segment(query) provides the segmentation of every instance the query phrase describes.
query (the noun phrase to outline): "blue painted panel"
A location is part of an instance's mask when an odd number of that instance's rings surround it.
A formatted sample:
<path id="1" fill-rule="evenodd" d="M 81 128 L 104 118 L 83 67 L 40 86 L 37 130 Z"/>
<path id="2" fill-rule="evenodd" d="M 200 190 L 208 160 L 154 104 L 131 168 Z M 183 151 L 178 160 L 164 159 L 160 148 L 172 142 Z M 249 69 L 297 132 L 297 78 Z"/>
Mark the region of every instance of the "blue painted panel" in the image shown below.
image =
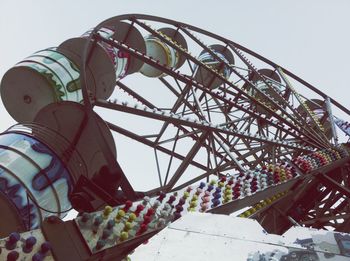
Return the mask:
<path id="1" fill-rule="evenodd" d="M 31 137 L 25 135 L 12 133 L 0 134 L 0 192 L 4 194 L 16 207 L 19 215 L 27 227 L 31 229 L 38 227 L 42 218 L 57 213 L 61 218 L 67 213 L 63 213 L 71 207 L 68 197 L 72 190 L 72 182 L 69 174 L 67 170 L 60 160 L 47 146 Z"/>

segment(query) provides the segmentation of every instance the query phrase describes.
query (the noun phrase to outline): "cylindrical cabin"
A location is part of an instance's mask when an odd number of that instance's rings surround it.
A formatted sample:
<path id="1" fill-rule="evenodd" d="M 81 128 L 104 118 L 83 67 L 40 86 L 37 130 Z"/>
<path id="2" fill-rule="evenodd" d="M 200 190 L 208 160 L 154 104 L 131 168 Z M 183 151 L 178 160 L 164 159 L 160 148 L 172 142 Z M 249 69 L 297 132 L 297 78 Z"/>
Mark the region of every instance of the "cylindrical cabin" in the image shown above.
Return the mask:
<path id="1" fill-rule="evenodd" d="M 281 105 L 283 98 L 281 97 L 282 93 L 281 86 L 281 80 L 278 74 L 274 71 L 270 69 L 261 69 L 256 72 L 252 72 L 249 76 L 249 80 L 252 84 L 245 84 L 244 88 L 246 88 L 249 94 L 259 101 L 263 103 L 269 107 L 273 110 L 277 109 L 275 103 Z M 257 110 L 261 113 L 268 114 L 268 113 L 262 106 L 257 106 Z"/>
<path id="2" fill-rule="evenodd" d="M 108 163 L 100 145 L 100 140 L 104 139 L 112 158 L 116 158 L 116 149 L 112 135 L 104 121 L 96 113 L 90 121 L 85 118 L 84 106 L 75 102 L 62 102 L 51 104 L 42 109 L 37 115 L 33 123 L 15 125 L 0 135 L 0 205 L 5 221 L 0 223 L 0 236 L 15 231 L 22 231 L 37 228 L 45 217 L 53 214 L 63 218 L 71 208 L 70 197 L 77 182 L 82 175 L 91 181 Z M 6 223 L 6 227 L 1 226 Z"/>
<path id="3" fill-rule="evenodd" d="M 28 122 L 32 121 L 39 110 L 48 104 L 61 101 L 72 101 L 79 102 L 83 99 L 79 81 L 80 73 L 77 64 L 55 48 L 51 48 L 37 52 L 17 64 L 12 68 L 6 72 L 1 82 L 0 94 L 5 107 L 11 116 L 18 122 Z"/>
<path id="4" fill-rule="evenodd" d="M 202 84 L 206 87 L 210 89 L 214 89 L 221 85 L 223 81 L 216 77 L 216 75 L 210 70 L 213 70 L 220 74 L 222 74 L 224 78 L 228 79 L 231 74 L 231 70 L 228 64 L 234 64 L 234 58 L 231 52 L 227 47 L 217 44 L 213 45 L 207 47 L 212 51 L 204 50 L 199 54 L 198 59 L 199 61 L 209 67 L 211 68 L 209 69 L 201 65 L 196 67 L 195 80 Z"/>
<path id="5" fill-rule="evenodd" d="M 300 105 L 297 109 L 300 114 L 305 118 L 306 122 L 313 125 L 315 130 L 318 132 L 318 127 L 315 126 L 315 121 L 323 131 L 327 138 L 330 139 L 332 135 L 331 124 L 331 123 L 328 117 L 327 107 L 325 102 L 321 100 L 317 99 L 316 99 L 305 100 L 304 105 Z M 305 111 L 307 109 L 308 113 Z"/>
<path id="6" fill-rule="evenodd" d="M 185 61 L 185 57 L 176 49 L 166 43 L 157 37 L 153 35 L 149 35 L 145 37 L 146 51 L 146 55 L 158 61 L 160 65 L 170 68 L 176 69 L 182 66 Z M 158 30 L 160 34 L 183 50 L 187 50 L 187 43 L 184 37 L 176 30 L 172 28 L 162 28 Z M 165 74 L 160 70 L 146 63 L 139 69 L 142 74 L 148 77 L 161 77 Z"/>
<path id="7" fill-rule="evenodd" d="M 114 65 L 116 80 L 118 80 L 128 75 L 139 71 L 143 64 L 143 62 L 131 55 L 127 52 L 120 49 L 113 45 L 112 41 L 114 41 L 118 44 L 123 44 L 136 50 L 142 53 L 146 51 L 145 43 L 142 35 L 137 28 L 130 24 L 123 22 L 113 22 L 102 27 L 98 29 L 96 33 L 101 37 L 98 43 L 105 51 Z M 91 35 L 93 28 L 85 33 L 80 38 L 87 40 Z M 77 38 L 74 38 L 67 41 L 74 45 L 78 40 Z M 78 50 L 74 51 L 77 52 Z"/>
<path id="8" fill-rule="evenodd" d="M 73 188 L 73 180 L 65 163 L 56 152 L 57 149 L 46 143 L 47 138 L 43 138 L 44 135 L 48 137 L 53 134 L 50 130 L 34 125 L 15 125 L 0 135 L 0 205 L 2 213 L 2 221 L 0 224 L 0 232 L 3 237 L 14 231 L 23 231 L 38 228 L 42 220 L 46 217 L 52 215 L 56 215 L 63 218 L 72 207 L 68 198 Z M 82 173 L 84 172 L 82 163 L 77 155 L 73 155 L 72 162 L 81 168 Z M 56 141 L 61 143 L 61 148 L 64 144 L 68 145 L 64 138 Z"/>

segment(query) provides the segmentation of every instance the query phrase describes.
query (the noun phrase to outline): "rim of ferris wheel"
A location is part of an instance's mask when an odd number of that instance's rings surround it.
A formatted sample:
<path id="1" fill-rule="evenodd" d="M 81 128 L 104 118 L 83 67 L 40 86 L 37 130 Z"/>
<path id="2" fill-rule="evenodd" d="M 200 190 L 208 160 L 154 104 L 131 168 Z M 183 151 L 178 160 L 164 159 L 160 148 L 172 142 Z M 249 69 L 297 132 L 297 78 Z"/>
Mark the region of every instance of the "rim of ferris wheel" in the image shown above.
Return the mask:
<path id="1" fill-rule="evenodd" d="M 117 41 L 122 44 L 125 44 L 130 47 L 137 50 L 142 53 L 146 53 L 146 47 L 144 39 L 142 35 L 138 29 L 134 25 L 129 23 L 111 19 L 104 22 L 100 24 L 101 26 L 94 27 L 98 30 L 100 27 L 106 27 L 112 29 L 114 33 L 111 38 Z M 139 71 L 143 65 L 143 61 L 142 61 L 131 56 L 130 59 L 130 63 L 128 67 L 127 74 L 131 74 Z"/>
<path id="2" fill-rule="evenodd" d="M 93 121 L 87 118 L 84 106 L 75 102 L 65 101 L 63 102 L 50 104 L 42 109 L 36 116 L 33 123 L 45 126 L 50 130 L 58 134 L 70 142 L 66 149 L 66 152 L 77 151 L 82 159 L 86 167 L 86 172 L 85 176 L 91 179 L 95 174 L 99 172 L 102 167 L 108 165 L 108 162 L 106 161 L 99 145 L 97 135 L 101 135 L 103 139 L 107 142 L 109 151 L 108 151 L 115 160 L 117 155 L 115 142 L 109 128 L 100 116 L 93 112 Z M 54 148 L 57 141 L 54 137 L 49 140 L 45 142 L 48 143 Z M 79 179 L 80 173 L 70 173 L 75 181 Z M 99 131 L 95 131 L 97 127 Z"/>
<path id="3" fill-rule="evenodd" d="M 94 28 L 97 29 L 102 27 L 107 24 L 118 22 L 122 20 L 127 20 L 133 22 L 138 22 L 138 19 L 142 19 L 156 22 L 166 23 L 181 28 L 181 30 L 187 31 L 187 29 L 206 35 L 220 41 L 227 43 L 235 48 L 238 48 L 243 51 L 259 59 L 273 67 L 283 71 L 285 74 L 299 82 L 319 95 L 323 97 L 327 97 L 327 95 L 309 83 L 299 77 L 288 70 L 264 57 L 249 49 L 237 43 L 218 35 L 200 28 L 188 24 L 165 18 L 145 14 L 129 13 L 131 14 L 118 15 L 105 20 Z M 335 100 L 330 98 L 331 102 L 340 109 L 346 113 L 350 115 L 350 110 L 346 108 Z"/>
<path id="4" fill-rule="evenodd" d="M 219 44 L 212 44 L 214 45 L 209 45 L 207 51 L 206 49 L 202 50 L 197 59 L 204 65 L 197 66 L 194 78 L 196 81 L 204 85 L 207 89 L 212 89 L 216 88 L 224 82 L 222 80 L 217 78 L 215 74 L 213 74 L 211 70 L 217 71 L 217 73 L 222 74 L 224 78 L 228 79 L 231 73 L 230 67 L 225 64 L 233 65 L 235 61 L 234 57 L 232 53 L 228 48 L 229 47 Z M 219 60 L 214 56 L 219 56 L 220 60 Z M 221 60 L 225 62 L 224 63 L 220 61 Z M 210 68 L 205 68 L 208 66 Z M 213 57 L 212 52 L 214 55 Z"/>
<path id="5" fill-rule="evenodd" d="M 88 58 L 86 68 L 86 72 L 87 88 L 91 94 L 93 98 L 107 99 L 113 92 L 115 84 L 116 78 L 114 66 L 113 62 L 107 52 L 100 43 L 97 43 L 92 40 L 89 40 L 89 38 L 78 37 L 76 38 L 72 38 L 65 41 L 59 45 L 58 50 L 59 51 L 68 57 L 76 64 L 81 71 L 81 65 L 83 57 L 83 50 L 89 41 L 93 44 L 94 48 L 94 52 L 91 53 Z"/>

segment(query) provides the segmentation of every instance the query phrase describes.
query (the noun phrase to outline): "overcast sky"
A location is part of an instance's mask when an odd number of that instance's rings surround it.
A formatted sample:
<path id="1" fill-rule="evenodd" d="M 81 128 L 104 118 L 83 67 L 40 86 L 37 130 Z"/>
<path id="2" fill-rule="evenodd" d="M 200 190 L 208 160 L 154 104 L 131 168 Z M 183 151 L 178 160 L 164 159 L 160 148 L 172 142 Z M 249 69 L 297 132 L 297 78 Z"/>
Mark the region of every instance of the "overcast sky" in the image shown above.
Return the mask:
<path id="1" fill-rule="evenodd" d="M 36 51 L 47 47 L 56 46 L 66 39 L 79 35 L 103 20 L 112 16 L 128 13 L 143 13 L 165 17 L 189 23 L 216 33 L 241 44 L 251 49 L 290 70 L 336 99 L 349 108 L 348 76 L 350 69 L 350 38 L 349 34 L 350 16 L 350 1 L 344 0 L 310 0 L 304 1 L 288 0 L 256 0 L 228 1 L 230 0 L 213 1 L 203 0 L 199 1 L 179 0 L 174 1 L 148 0 L 120 1 L 116 0 L 100 1 L 77 0 L 73 1 L 56 1 L 30 0 L 17 1 L 13 0 L 1 0 L 0 7 L 0 78 L 12 65 Z M 0 102 L 0 132 L 14 123 Z"/>
<path id="2" fill-rule="evenodd" d="M 336 0 L 332 1 L 320 0 L 297 1 L 293 0 L 268 0 L 210 1 L 206 0 L 196 1 L 182 0 L 172 1 L 148 0 L 120 1 L 114 0 L 100 1 L 77 0 L 73 1 L 61 0 L 54 4 L 41 0 L 1 0 L 0 9 L 0 78 L 12 66 L 26 57 L 39 50 L 58 45 L 66 39 L 78 36 L 107 18 L 118 15 L 130 13 L 142 13 L 165 17 L 194 25 L 230 39 L 258 53 L 288 69 L 340 102 L 346 107 L 350 108 L 348 75 L 350 71 L 350 38 L 348 30 L 350 23 L 350 1 L 344 0 Z M 4 130 L 14 123 L 0 101 L 0 131 Z M 121 146 L 128 147 L 129 143 L 121 143 L 117 141 L 120 150 Z M 130 169 L 127 173 L 138 173 L 139 169 Z M 137 167 L 141 167 L 136 164 L 128 164 Z M 344 119 L 350 121 L 349 117 Z"/>

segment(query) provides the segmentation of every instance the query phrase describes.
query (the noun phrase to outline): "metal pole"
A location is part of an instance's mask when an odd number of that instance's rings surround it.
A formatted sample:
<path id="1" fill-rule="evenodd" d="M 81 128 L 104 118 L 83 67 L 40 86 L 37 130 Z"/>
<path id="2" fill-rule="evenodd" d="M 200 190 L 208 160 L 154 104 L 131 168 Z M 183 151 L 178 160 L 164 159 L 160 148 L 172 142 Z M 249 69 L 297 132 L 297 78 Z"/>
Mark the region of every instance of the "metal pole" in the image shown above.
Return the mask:
<path id="1" fill-rule="evenodd" d="M 337 145 L 338 145 L 338 138 L 335 125 L 334 118 L 332 112 L 330 98 L 328 97 L 326 97 L 326 103 L 327 111 L 329 116 L 329 120 L 331 125 L 332 135 L 334 140 L 334 144 Z"/>

